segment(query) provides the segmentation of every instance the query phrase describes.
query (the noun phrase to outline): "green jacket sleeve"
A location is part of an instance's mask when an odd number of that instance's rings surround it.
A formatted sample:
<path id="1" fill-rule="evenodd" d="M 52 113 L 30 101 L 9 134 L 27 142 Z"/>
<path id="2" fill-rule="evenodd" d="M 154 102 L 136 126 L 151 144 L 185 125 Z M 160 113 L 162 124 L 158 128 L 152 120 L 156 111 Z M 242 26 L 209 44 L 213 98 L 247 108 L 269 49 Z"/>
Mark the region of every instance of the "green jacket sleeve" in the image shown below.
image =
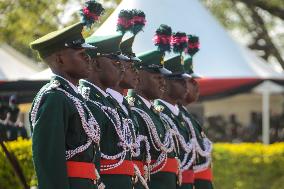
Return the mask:
<path id="1" fill-rule="evenodd" d="M 67 174 L 65 154 L 65 131 L 68 125 L 68 103 L 67 99 L 63 95 L 56 91 L 53 91 L 44 97 L 43 101 L 39 109 L 36 122 L 33 133 L 32 142 L 32 147 L 33 159 L 38 180 L 38 185 L 40 189 L 69 189 L 69 186 Z"/>

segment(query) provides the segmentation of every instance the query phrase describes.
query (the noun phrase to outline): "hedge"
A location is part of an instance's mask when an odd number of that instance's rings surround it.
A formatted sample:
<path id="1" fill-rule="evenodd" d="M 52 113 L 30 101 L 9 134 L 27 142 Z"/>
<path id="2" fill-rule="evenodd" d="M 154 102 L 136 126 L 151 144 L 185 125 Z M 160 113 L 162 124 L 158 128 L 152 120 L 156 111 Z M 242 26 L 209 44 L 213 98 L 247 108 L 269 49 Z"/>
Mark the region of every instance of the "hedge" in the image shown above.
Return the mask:
<path id="1" fill-rule="evenodd" d="M 14 154 L 18 160 L 21 167 L 26 178 L 28 184 L 30 185 L 34 185 L 33 181 L 35 177 L 35 175 L 31 155 L 32 157 L 31 148 L 31 140 L 26 140 L 18 139 L 18 141 L 8 142 L 4 143 L 8 150 Z M 11 189 L 20 189 L 24 188 L 20 185 L 20 182 L 13 170 L 13 169 L 10 163 L 6 157 L 4 153 L 2 148 L 0 146 L 0 188 Z"/>
<path id="2" fill-rule="evenodd" d="M 276 189 L 283 188 L 284 184 L 284 143 L 276 143 L 268 146 L 256 143 L 226 144 L 228 143 L 216 143 L 214 146 L 213 159 L 214 181 L 214 185 L 215 189 Z M 5 143 L 9 150 L 15 154 L 18 159 L 26 177 L 26 179 L 30 185 L 34 185 L 35 181 L 34 172 L 31 157 L 31 141 L 20 139 L 17 141 Z M 22 189 L 20 184 L 1 148 L 0 151 L 0 188 L 11 189 Z"/>
<path id="3" fill-rule="evenodd" d="M 277 143 L 270 145 L 266 145 L 255 143 L 227 144 L 219 143 L 214 144 L 213 160 L 214 178 L 215 189 L 279 189 L 284 187 L 284 143 Z"/>

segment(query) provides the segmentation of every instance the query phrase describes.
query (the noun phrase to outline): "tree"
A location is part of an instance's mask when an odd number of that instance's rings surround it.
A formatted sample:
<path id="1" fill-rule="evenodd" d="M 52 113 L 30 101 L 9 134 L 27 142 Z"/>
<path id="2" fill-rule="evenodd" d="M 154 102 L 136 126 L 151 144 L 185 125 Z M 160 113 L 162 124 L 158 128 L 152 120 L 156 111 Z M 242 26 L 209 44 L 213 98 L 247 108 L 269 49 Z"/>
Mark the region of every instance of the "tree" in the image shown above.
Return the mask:
<path id="1" fill-rule="evenodd" d="M 271 1 L 263 0 L 249 0 L 251 1 L 243 0 L 238 0 L 238 1 L 243 3 L 247 5 L 247 6 L 256 7 L 257 7 L 266 11 L 273 15 L 278 17 L 283 20 L 284 20 L 284 2 L 280 0 L 269 0 Z"/>
<path id="2" fill-rule="evenodd" d="M 33 54 L 32 50 L 28 47 L 30 42 L 49 32 L 57 29 L 60 24 L 59 14 L 63 8 L 61 5 L 65 4 L 67 0 L 37 0 L 39 1 L 32 0 L 12 0 L 8 1 L 2 0 L 0 3 L 0 15 L 1 19 L 0 28 L 0 41 L 6 43 L 10 45 L 21 52 L 31 57 Z"/>
<path id="3" fill-rule="evenodd" d="M 284 28 L 284 1 L 280 0 L 272 0 L 268 1 L 264 0 L 252 0 L 248 1 L 244 0 L 201 0 L 211 11 L 224 26 L 231 31 L 240 33 L 246 41 L 247 46 L 251 49 L 256 51 L 260 56 L 269 62 L 278 61 L 284 70 L 284 66 L 283 49 L 281 53 L 281 51 L 284 47 L 284 36 L 283 32 L 278 32 L 279 28 Z"/>
<path id="4" fill-rule="evenodd" d="M 80 19 L 76 11 L 71 12 L 70 17 L 66 23 L 63 23 L 62 17 L 72 6 L 80 9 L 80 3 L 85 2 L 82 0 L 81 1 L 75 0 L 8 0 L 0 0 L 0 20 L 1 18 L 0 27 L 0 43 L 3 42 L 8 44 L 24 54 L 35 59 L 37 59 L 36 53 L 30 49 L 29 44 L 32 41 L 48 33 L 66 25 L 70 25 L 72 23 L 78 22 Z M 94 31 L 94 28 L 98 27 L 108 16 L 114 9 L 119 1 L 120 0 L 104 0 L 102 5 L 107 5 L 105 13 L 102 17 L 100 23 L 96 24 L 92 30 L 88 30 L 83 34 L 87 36 Z"/>

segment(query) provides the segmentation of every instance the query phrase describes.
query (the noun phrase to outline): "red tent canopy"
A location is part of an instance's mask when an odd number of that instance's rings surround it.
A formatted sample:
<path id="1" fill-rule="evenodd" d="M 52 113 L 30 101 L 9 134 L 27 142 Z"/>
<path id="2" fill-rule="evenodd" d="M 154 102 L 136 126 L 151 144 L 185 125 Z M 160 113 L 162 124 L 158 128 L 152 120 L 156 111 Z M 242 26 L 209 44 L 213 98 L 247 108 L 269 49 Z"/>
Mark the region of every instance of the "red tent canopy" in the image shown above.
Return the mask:
<path id="1" fill-rule="evenodd" d="M 249 91 L 253 88 L 261 83 L 266 80 L 270 80 L 281 85 L 284 85 L 284 80 L 267 79 L 253 78 L 228 78 L 224 79 L 218 78 L 201 78 L 196 80 L 199 84 L 200 92 L 200 100 L 206 100 L 215 99 L 232 95 L 240 93 L 248 92 Z"/>

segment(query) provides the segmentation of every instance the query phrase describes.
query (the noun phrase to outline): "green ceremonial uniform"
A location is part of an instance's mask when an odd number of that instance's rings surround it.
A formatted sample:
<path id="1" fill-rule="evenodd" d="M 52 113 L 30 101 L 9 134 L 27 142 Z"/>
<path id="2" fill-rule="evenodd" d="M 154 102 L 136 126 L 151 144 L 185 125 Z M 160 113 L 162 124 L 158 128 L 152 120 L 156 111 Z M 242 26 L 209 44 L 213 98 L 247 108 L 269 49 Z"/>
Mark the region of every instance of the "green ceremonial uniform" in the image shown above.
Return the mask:
<path id="1" fill-rule="evenodd" d="M 172 112 L 174 111 L 169 108 L 170 105 L 176 109 L 175 105 L 171 105 L 171 104 L 168 105 L 164 102 L 160 100 L 156 100 L 155 102 L 155 106 L 158 107 L 160 106 L 163 111 L 161 112 L 163 113 L 169 117 L 173 122 L 180 135 L 182 136 L 182 140 L 183 140 L 187 143 L 189 143 L 191 138 L 192 138 L 190 130 L 186 125 L 186 123 L 180 111 L 176 112 Z M 186 74 L 182 65 L 181 62 L 182 61 L 181 56 L 175 56 L 166 60 L 164 65 L 166 69 L 170 70 L 173 73 L 168 75 L 167 74 L 167 78 L 172 79 L 184 79 L 190 77 L 190 76 Z M 185 162 L 188 162 L 184 164 L 190 163 L 193 153 L 187 154 L 180 143 L 177 144 L 178 157 L 181 163 L 182 162 L 183 162 L 185 157 L 186 158 Z M 193 183 L 179 183 L 177 187 L 178 188 L 185 189 L 189 189 L 193 188 Z M 191 166 L 187 169 L 192 170 L 192 166 Z"/>
<path id="2" fill-rule="evenodd" d="M 73 189 L 77 188 L 92 189 L 97 188 L 94 180 L 97 176 L 94 165 L 96 150 L 98 150 L 96 143 L 97 136 L 94 135 L 96 129 L 92 122 L 93 116 L 88 112 L 81 95 L 77 92 L 77 88 L 65 79 L 59 76 L 54 76 L 50 82 L 41 89 L 34 100 L 30 114 L 30 120 L 33 134 L 32 139 L 32 151 L 34 164 L 38 182 L 39 189 Z M 81 33 L 83 28 L 83 23 L 77 23 L 60 30 L 52 32 L 38 39 L 30 44 L 32 49 L 37 50 L 41 58 L 45 58 L 63 49 L 68 48 L 76 49 L 89 48 L 93 49 L 94 47 L 85 43 L 85 41 Z M 70 167 L 78 169 L 82 169 L 82 165 L 89 165 L 89 170 L 88 174 L 82 174 L 78 175 L 77 171 L 70 171 Z M 81 121 L 85 119 L 85 122 Z"/>
<path id="3" fill-rule="evenodd" d="M 140 62 L 142 61 L 137 57 L 136 56 L 134 52 L 133 51 L 132 46 L 136 35 L 131 35 L 131 36 L 127 38 L 122 40 L 120 44 L 120 48 L 121 52 L 129 58 L 130 58 L 131 62 L 135 63 Z"/>
<path id="4" fill-rule="evenodd" d="M 131 156 L 130 151 L 125 151 L 122 146 L 118 146 L 122 141 L 119 137 L 115 127 L 117 125 L 115 117 L 107 111 L 103 112 L 98 112 L 97 109 L 98 105 L 96 105 L 92 102 L 97 102 L 101 104 L 100 106 L 108 107 L 114 110 L 118 115 L 118 121 L 122 124 L 121 115 L 118 110 L 116 106 L 112 103 L 111 97 L 103 93 L 95 87 L 95 85 L 81 79 L 80 83 L 81 91 L 84 91 L 84 89 L 89 88 L 89 94 L 87 98 L 87 104 L 91 111 L 94 115 L 99 114 L 100 119 L 99 124 L 101 129 L 101 133 L 100 148 L 102 154 L 101 159 L 101 180 L 104 185 L 108 188 L 115 189 L 123 188 L 128 189 L 132 188 L 132 176 L 124 174 L 116 173 L 110 173 L 106 171 L 102 164 L 102 161 L 108 161 L 105 157 L 110 156 L 114 156 L 120 153 L 125 153 L 124 160 L 131 160 Z M 92 58 L 98 56 L 105 56 L 110 58 L 114 58 L 118 60 L 129 60 L 127 57 L 120 54 L 118 54 L 119 50 L 119 44 L 123 36 L 123 35 L 118 33 L 114 35 L 108 36 L 92 36 L 86 39 L 87 42 L 97 47 L 98 49 L 86 51 Z M 117 157 L 110 160 L 121 160 Z M 120 129 L 124 129 L 122 125 Z M 112 171 L 112 168 L 108 169 Z"/>
<path id="5" fill-rule="evenodd" d="M 115 155 L 123 151 L 122 147 L 117 145 L 120 141 L 113 124 L 111 120 L 114 120 L 114 117 L 101 111 L 102 110 L 98 111 L 98 106 L 90 101 L 101 103 L 102 106 L 109 107 L 113 109 L 117 108 L 111 103 L 109 99 L 111 97 L 105 95 L 101 92 L 92 84 L 84 80 L 80 80 L 80 87 L 82 92 L 88 88 L 89 92 L 87 99 L 87 106 L 90 108 L 91 112 L 99 118 L 97 121 L 100 126 L 101 130 L 100 149 L 102 153 L 110 156 Z M 101 174 L 101 179 L 102 183 L 106 185 L 106 188 L 132 188 L 132 180 L 131 176 L 123 175 L 117 175 Z M 130 160 L 131 158 L 129 151 L 124 160 Z M 87 97 L 84 94 L 82 95 Z M 109 115 L 110 117 L 106 116 Z"/>
<path id="6" fill-rule="evenodd" d="M 122 104 L 126 109 L 126 111 L 125 111 L 115 98 L 111 96 L 111 93 L 108 99 L 110 103 L 112 103 L 113 106 L 115 106 L 121 118 L 125 119 L 129 119 L 132 121 L 133 127 L 134 128 L 130 128 L 131 133 L 132 137 L 135 137 L 132 142 L 133 144 L 136 140 L 138 135 L 141 134 L 139 130 L 140 130 L 138 122 L 136 117 L 132 112 L 128 103 L 126 99 L 124 97 L 123 100 Z M 140 154 L 138 157 L 131 157 L 131 160 L 141 161 L 145 162 L 146 158 L 145 148 L 141 148 L 144 145 L 140 146 Z M 140 182 L 135 184 L 135 188 L 145 188 L 140 184 L 139 184 Z"/>
<path id="7" fill-rule="evenodd" d="M 139 96 L 133 91 L 132 90 L 127 97 L 129 102 L 131 106 L 144 111 L 151 119 L 155 125 L 155 128 L 161 141 L 164 141 L 167 129 L 168 129 L 164 122 L 160 119 L 159 112 L 158 112 L 152 107 L 148 108 L 147 106 Z M 160 188 L 167 189 L 171 189 L 176 188 L 176 175 L 175 173 L 165 172 L 158 172 L 156 173 L 151 175 L 150 181 L 148 183 L 149 188 L 151 189 Z M 138 121 L 141 134 L 147 136 L 148 139 L 150 143 L 150 149 L 151 159 L 153 160 L 157 160 L 161 152 L 156 150 L 153 144 L 150 140 L 151 137 L 145 121 L 141 116 L 141 115 L 134 111 L 133 112 L 137 118 L 137 122 Z M 175 152 L 173 151 L 167 154 L 168 159 L 169 158 L 175 158 Z"/>
<path id="8" fill-rule="evenodd" d="M 140 170 L 141 176 L 143 177 L 143 181 L 142 182 L 140 177 L 137 178 L 135 183 L 134 186 L 135 189 L 144 189 L 143 182 L 145 186 L 147 182 L 144 179 L 149 176 L 148 168 L 144 168 L 147 166 L 147 158 L 150 162 L 151 158 L 149 152 L 146 152 L 147 148 L 147 142 L 149 142 L 148 138 L 144 135 L 141 135 L 141 130 L 142 128 L 140 127 L 136 117 L 132 112 L 127 100 L 124 98 L 122 103 L 128 111 L 128 115 L 124 115 L 132 120 L 132 121 L 134 125 L 134 130 L 136 137 L 136 142 L 138 142 L 138 137 L 144 137 L 143 141 L 139 142 L 140 144 L 138 151 L 140 151 L 139 155 L 132 158 L 134 163 Z M 141 61 L 136 55 L 133 51 L 132 47 L 136 36 L 140 31 L 138 31 L 134 34 L 132 34 L 128 37 L 123 39 L 120 44 L 120 51 L 121 51 L 123 55 L 127 56 L 130 60 L 127 64 L 131 64 L 132 68 L 136 70 L 138 65 Z M 125 113 L 120 106 L 120 110 L 121 110 L 123 114 Z"/>
<path id="9" fill-rule="evenodd" d="M 202 149 L 203 150 L 204 150 L 203 139 L 203 132 L 202 128 L 200 124 L 193 115 L 190 114 L 185 107 L 181 106 L 179 106 L 180 111 L 187 117 L 189 118 L 194 128 L 198 143 Z M 197 179 L 194 184 L 196 189 L 213 189 L 213 185 L 211 181 L 207 180 L 203 180 Z M 197 153 L 196 156 L 196 160 L 195 164 L 198 165 L 202 164 L 206 162 L 206 158 L 204 157 L 203 157 Z"/>
<path id="10" fill-rule="evenodd" d="M 30 114 L 30 121 L 33 133 L 32 140 L 32 150 L 34 165 L 38 181 L 38 189 L 76 189 L 80 188 L 89 189 L 96 189 L 99 176 L 95 165 L 98 148 L 100 130 L 94 117 L 86 105 L 76 86 L 61 76 L 57 75 L 41 89 L 34 100 Z M 92 0 L 88 0 L 80 11 L 81 18 L 81 22 L 77 23 L 47 34 L 31 43 L 30 47 L 38 52 L 39 56 L 49 65 L 52 71 L 63 75 L 67 75 L 76 82 L 78 78 L 71 74 L 66 72 L 67 67 L 78 63 L 87 64 L 87 58 L 81 49 L 94 49 L 95 47 L 86 43 L 82 35 L 83 28 L 86 27 L 90 28 L 96 21 L 104 10 L 102 5 Z M 85 77 L 88 70 L 82 70 L 83 73 L 77 73 L 77 76 Z M 59 51 L 60 53 L 60 61 L 63 61 L 63 67 L 57 65 Z M 65 59 L 74 51 L 74 60 Z M 80 51 L 80 55 L 75 53 Z M 90 16 L 90 14 L 96 17 Z M 57 57 L 55 62 L 55 56 Z"/>
<path id="11" fill-rule="evenodd" d="M 124 98 L 123 100 L 123 104 L 127 109 L 128 113 L 129 114 L 124 116 L 127 116 L 132 120 L 134 128 L 134 136 L 136 136 L 136 141 L 138 136 L 138 135 L 142 135 L 141 127 L 140 126 L 137 118 L 132 111 L 130 106 L 128 103 L 127 99 Z M 145 143 L 146 142 L 142 141 L 139 146 L 140 154 L 136 157 L 132 157 L 132 160 L 137 161 L 139 161 L 146 164 L 146 160 L 147 156 Z M 136 183 L 134 183 L 134 188 L 137 189 L 144 189 L 144 187 L 139 179 L 137 178 L 138 179 Z M 121 108 L 120 106 L 120 111 L 124 111 Z M 140 175 L 143 177 L 144 177 L 144 175 Z M 144 170 L 144 165 L 143 168 Z"/>
<path id="12" fill-rule="evenodd" d="M 152 161 L 156 161 L 162 154 L 166 154 L 167 158 L 175 158 L 175 153 L 173 150 L 166 153 L 161 151 L 161 149 L 156 149 L 157 145 L 152 139 L 154 135 L 150 129 L 149 131 L 149 126 L 146 121 L 138 112 L 134 110 L 136 108 L 140 110 L 144 111 L 148 118 L 152 120 L 154 124 L 154 129 L 157 133 L 158 140 L 160 140 L 163 144 L 167 131 L 168 131 L 167 126 L 160 118 L 159 113 L 152 107 L 148 107 L 139 96 L 132 90 L 127 97 L 128 101 L 135 116 L 139 124 L 139 128 L 140 134 L 146 136 L 150 144 L 150 153 Z M 164 54 L 159 51 L 155 50 L 151 50 L 140 54 L 136 57 L 142 61 L 137 64 L 137 68 L 143 70 L 153 73 L 166 74 L 171 73 L 166 69 L 165 69 L 161 63 L 163 59 Z M 160 171 L 156 172 L 157 173 L 152 173 L 150 177 L 152 177 L 148 181 L 148 187 L 151 189 L 161 188 L 166 189 L 172 189 L 176 187 L 176 173 Z M 154 171 L 152 167 L 152 172 Z"/>
<path id="13" fill-rule="evenodd" d="M 129 58 L 121 54 L 119 50 L 119 44 L 121 41 L 123 36 L 124 35 L 120 33 L 116 33 L 116 34 L 108 36 L 91 36 L 87 38 L 86 37 L 86 42 L 89 44 L 95 45 L 98 48 L 94 49 L 91 49 L 87 50 L 87 52 L 91 57 L 104 56 L 111 58 L 115 58 L 118 60 L 130 61 L 129 60 Z"/>
<path id="14" fill-rule="evenodd" d="M 204 146 L 203 141 L 206 136 L 205 135 L 203 131 L 202 127 L 196 118 L 191 114 L 188 111 L 184 106 L 179 106 L 180 111 L 187 117 L 189 118 L 194 128 L 198 143 L 200 147 L 204 150 Z M 186 73 L 191 75 L 194 78 L 199 78 L 200 76 L 193 71 L 193 66 L 192 57 L 189 57 L 189 56 L 184 59 L 184 69 Z M 196 189 L 213 189 L 213 185 L 211 180 L 199 179 L 195 179 L 194 184 Z M 206 164 L 207 161 L 209 161 L 208 158 L 201 156 L 197 151 L 196 156 L 196 160 L 195 164 L 198 165 Z M 207 166 L 210 167 L 210 165 Z"/>
<path id="15" fill-rule="evenodd" d="M 177 128 L 179 133 L 181 134 L 187 144 L 189 142 L 191 137 L 189 128 L 187 127 L 185 122 L 182 116 L 182 114 L 180 111 L 178 115 L 174 115 L 172 111 L 161 101 L 159 100 L 155 100 L 155 107 L 158 109 L 162 109 L 162 113 L 163 113 L 170 117 L 173 121 Z M 182 161 L 185 157 L 185 152 L 182 148 L 182 147 L 179 142 L 177 149 L 177 152 L 179 160 Z M 183 184 L 179 185 L 178 183 L 177 188 L 182 189 L 191 189 L 193 188 L 193 184 Z M 192 154 L 190 154 L 187 159 L 187 162 L 192 156 Z M 191 168 L 192 170 L 192 167 Z"/>
<path id="16" fill-rule="evenodd" d="M 33 133 L 32 138 L 32 147 L 33 159 L 38 180 L 38 185 L 40 189 L 75 189 L 79 188 L 92 189 L 97 188 L 93 180 L 77 178 L 68 178 L 66 162 L 66 151 L 74 149 L 85 144 L 88 138 L 82 126 L 81 119 L 75 106 L 71 99 L 66 96 L 62 91 L 57 90 L 57 88 L 62 89 L 82 101 L 84 101 L 80 94 L 76 92 L 68 83 L 68 82 L 60 77 L 55 76 L 49 83 L 45 85 L 37 95 L 36 100 L 43 93 L 44 89 L 51 88 L 47 92 L 43 94 L 36 117 L 36 122 L 32 129 Z M 94 162 L 96 148 L 91 144 L 87 149 L 70 158 L 71 161 L 84 162 Z M 34 124 L 32 118 L 33 110 L 30 115 L 30 120 L 32 126 Z M 36 99 L 33 104 L 33 109 L 34 111 Z"/>

